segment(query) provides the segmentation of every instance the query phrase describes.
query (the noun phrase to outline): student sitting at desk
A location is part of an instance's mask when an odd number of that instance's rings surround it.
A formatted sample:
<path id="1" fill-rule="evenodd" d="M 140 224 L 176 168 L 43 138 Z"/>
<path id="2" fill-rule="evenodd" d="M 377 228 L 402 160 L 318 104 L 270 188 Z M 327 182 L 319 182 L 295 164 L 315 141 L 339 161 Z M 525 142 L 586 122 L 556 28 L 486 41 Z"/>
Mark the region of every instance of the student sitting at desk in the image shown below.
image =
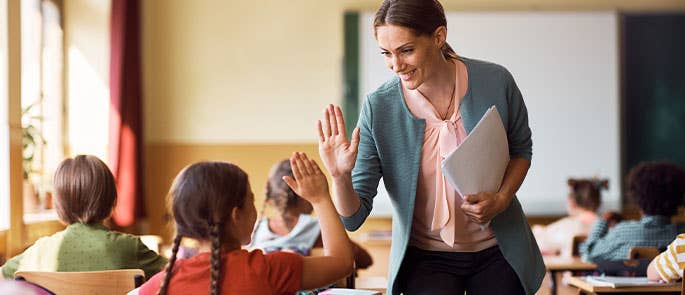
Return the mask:
<path id="1" fill-rule="evenodd" d="M 666 251 L 663 252 L 652 260 L 647 270 L 647 275 L 650 280 L 662 280 L 668 282 L 673 282 L 682 278 L 683 270 L 685 267 L 685 234 L 681 233 L 676 238 L 668 247 Z"/>
<path id="2" fill-rule="evenodd" d="M 600 205 L 601 201 L 601 190 L 608 188 L 608 180 L 604 179 L 568 179 L 568 184 L 570 191 L 567 204 L 568 216 L 546 226 L 533 226 L 533 232 L 537 242 L 543 254 L 558 255 L 569 257 L 572 256 L 572 241 L 574 236 L 583 235 L 587 235 L 590 231 L 592 224 L 599 218 L 596 212 Z"/>
<path id="3" fill-rule="evenodd" d="M 580 252 L 583 258 L 590 261 L 627 259 L 631 247 L 648 247 L 665 248 L 678 233 L 685 232 L 685 223 L 671 224 L 671 218 L 677 211 L 678 206 L 682 204 L 685 193 L 685 171 L 676 165 L 663 162 L 640 163 L 630 171 L 627 181 L 627 194 L 635 200 L 640 209 L 642 216 L 640 221 L 625 221 L 619 223 L 609 231 L 607 221 L 603 219 L 599 220 L 594 224 L 590 234 L 585 242 L 580 245 Z"/>
<path id="4" fill-rule="evenodd" d="M 267 253 L 278 251 L 288 251 L 298 253 L 305 256 L 309 256 L 312 248 L 322 248 L 321 230 L 318 219 L 312 217 L 313 207 L 309 202 L 294 192 L 283 180 L 284 176 L 293 177 L 290 161 L 286 159 L 272 166 L 267 182 L 265 208 L 267 205 L 278 211 L 278 215 L 271 218 L 264 217 L 258 222 L 253 235 L 252 242 L 249 247 L 261 249 Z M 358 245 L 352 241 L 356 269 L 367 269 L 373 262 L 370 254 Z"/>
<path id="5" fill-rule="evenodd" d="M 213 294 L 293 294 L 298 290 L 322 287 L 347 276 L 353 269 L 352 250 L 347 235 L 333 205 L 328 189 L 328 184 L 325 176 L 317 164 L 303 153 L 295 153 L 290 159 L 295 177 L 285 177 L 284 181 L 296 192 L 312 204 L 319 214 L 325 256 L 317 257 L 303 257 L 297 254 L 284 252 L 265 254 L 260 250 L 248 251 L 242 249 L 242 245 L 249 244 L 257 216 L 253 194 L 246 173 L 236 165 L 224 162 L 201 162 L 190 165 L 183 169 L 175 179 L 169 193 L 176 231 L 170 260 L 163 273 L 155 275 L 139 288 L 128 294 Z M 176 260 L 181 241 L 186 237 L 198 240 L 203 251 L 187 259 Z"/>
<path id="6" fill-rule="evenodd" d="M 145 246 L 139 237 L 109 230 L 102 222 L 110 216 L 116 202 L 117 194 L 114 177 L 104 162 L 94 156 L 80 155 L 62 161 L 54 174 L 55 207 L 61 222 L 67 225 L 66 229 L 50 236 L 41 238 L 22 253 L 8 260 L 0 269 L 4 278 L 13 278 L 16 271 L 60 271 L 64 272 L 112 270 L 117 269 L 143 269 L 147 278 L 162 270 L 167 260 Z"/>

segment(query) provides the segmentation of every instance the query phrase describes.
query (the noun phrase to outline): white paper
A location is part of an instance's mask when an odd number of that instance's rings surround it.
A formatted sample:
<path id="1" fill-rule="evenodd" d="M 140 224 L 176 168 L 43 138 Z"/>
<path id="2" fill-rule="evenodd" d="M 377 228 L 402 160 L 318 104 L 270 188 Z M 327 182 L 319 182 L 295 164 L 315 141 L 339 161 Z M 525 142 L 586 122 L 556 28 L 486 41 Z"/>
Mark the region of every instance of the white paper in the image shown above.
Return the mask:
<path id="1" fill-rule="evenodd" d="M 648 280 L 648 277 L 631 277 L 609 276 L 587 276 L 586 281 L 590 284 L 594 286 L 602 286 L 616 288 L 620 287 L 641 286 L 652 286 L 673 285 L 673 283 L 660 283 L 662 282 Z M 679 282 L 674 284 L 680 284 Z"/>
<path id="2" fill-rule="evenodd" d="M 500 116 L 494 104 L 486 112 L 471 132 L 455 150 L 443 160 L 441 167 L 444 175 L 450 183 L 462 196 L 476 194 L 483 192 L 496 193 L 500 187 L 508 164 L 510 159 L 507 136 Z"/>

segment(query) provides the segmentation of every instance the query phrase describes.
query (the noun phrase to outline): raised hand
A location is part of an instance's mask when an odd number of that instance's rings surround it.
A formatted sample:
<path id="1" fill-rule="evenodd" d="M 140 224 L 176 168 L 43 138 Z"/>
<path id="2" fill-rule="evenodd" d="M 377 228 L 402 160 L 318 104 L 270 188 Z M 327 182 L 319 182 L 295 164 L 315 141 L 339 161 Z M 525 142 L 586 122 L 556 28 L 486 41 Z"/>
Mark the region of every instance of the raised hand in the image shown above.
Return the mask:
<path id="1" fill-rule="evenodd" d="M 324 118 L 323 123 L 320 119 L 317 124 L 319 139 L 319 153 L 324 164 L 332 177 L 335 177 L 350 173 L 354 166 L 357 154 L 359 141 L 359 127 L 355 128 L 353 132 L 351 142 L 347 137 L 345 131 L 345 124 L 342 112 L 339 106 L 328 105 L 324 110 Z"/>
<path id="2" fill-rule="evenodd" d="M 291 168 L 293 172 L 294 179 L 288 176 L 284 176 L 283 179 L 296 194 L 313 204 L 321 200 L 330 199 L 330 196 L 327 179 L 315 161 L 311 159 L 309 159 L 305 153 L 296 152 L 290 157 Z"/>

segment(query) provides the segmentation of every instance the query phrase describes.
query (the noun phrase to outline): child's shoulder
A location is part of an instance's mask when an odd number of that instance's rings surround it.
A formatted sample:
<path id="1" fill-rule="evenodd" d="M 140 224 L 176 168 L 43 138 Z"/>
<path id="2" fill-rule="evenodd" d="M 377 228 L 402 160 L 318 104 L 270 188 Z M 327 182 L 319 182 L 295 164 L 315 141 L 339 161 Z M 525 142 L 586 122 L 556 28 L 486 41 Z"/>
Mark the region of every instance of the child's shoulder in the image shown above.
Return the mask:
<path id="1" fill-rule="evenodd" d="M 229 253 L 229 257 L 233 257 L 236 256 L 241 257 L 245 257 L 249 261 L 263 261 L 280 260 L 284 260 L 301 259 L 302 257 L 300 254 L 288 252 L 281 251 L 277 251 L 269 253 L 265 253 L 260 249 L 249 250 L 241 249 Z"/>
<path id="2" fill-rule="evenodd" d="M 615 234 L 628 233 L 632 235 L 634 235 L 642 230 L 645 226 L 638 220 L 629 220 L 627 221 L 622 221 L 618 223 L 612 228 L 608 231 L 615 233 Z"/>

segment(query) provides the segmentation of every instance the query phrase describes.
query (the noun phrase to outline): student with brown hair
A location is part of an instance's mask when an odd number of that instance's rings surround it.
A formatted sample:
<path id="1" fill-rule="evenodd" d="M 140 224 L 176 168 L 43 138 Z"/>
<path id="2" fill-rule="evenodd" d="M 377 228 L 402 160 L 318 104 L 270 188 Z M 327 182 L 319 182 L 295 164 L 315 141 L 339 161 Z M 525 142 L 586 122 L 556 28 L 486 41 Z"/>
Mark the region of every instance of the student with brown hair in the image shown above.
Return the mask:
<path id="1" fill-rule="evenodd" d="M 573 237 L 579 235 L 586 235 L 590 232 L 591 227 L 598 217 L 597 210 L 601 204 L 601 189 L 608 189 L 608 180 L 604 179 L 576 179 L 570 178 L 567 182 L 570 191 L 568 196 L 567 203 L 568 216 L 546 226 L 537 226 L 533 227 L 533 232 L 543 254 L 549 254 L 565 256 L 572 256 L 572 249 Z"/>
<path id="2" fill-rule="evenodd" d="M 581 256 L 588 261 L 613 260 L 620 260 L 627 259 L 631 247 L 652 247 L 663 249 L 680 233 L 685 232 L 685 223 L 671 223 L 671 217 L 677 213 L 678 207 L 682 205 L 685 197 L 685 170 L 674 164 L 667 162 L 643 162 L 632 168 L 627 176 L 626 187 L 627 195 L 635 201 L 640 209 L 641 219 L 637 221 L 623 221 L 610 228 L 608 218 L 612 214 L 606 214 L 595 222 L 586 241 L 580 245 Z"/>
<path id="3" fill-rule="evenodd" d="M 350 242 L 332 204 L 325 176 L 316 163 L 303 153 L 295 153 L 290 160 L 293 170 L 293 177 L 287 176 L 282 178 L 294 191 L 312 204 L 320 218 L 325 256 L 315 257 L 303 257 L 297 254 L 285 252 L 263 254 L 261 250 L 247 251 L 240 247 L 249 244 L 257 214 L 247 174 L 237 166 L 223 162 L 202 162 L 193 164 L 183 169 L 173 182 L 169 195 L 177 232 L 173 244 L 172 255 L 165 272 L 156 275 L 131 294 L 294 294 L 297 290 L 312 289 L 327 285 L 351 273 L 353 262 Z M 184 237 L 200 240 L 203 251 L 187 259 L 176 260 L 179 245 Z"/>
<path id="4" fill-rule="evenodd" d="M 290 251 L 309 256 L 312 248 L 322 247 L 321 230 L 318 220 L 311 215 L 313 208 L 309 202 L 297 194 L 282 180 L 286 176 L 293 177 L 290 161 L 286 159 L 274 165 L 269 174 L 266 187 L 266 199 L 260 216 L 264 216 L 264 210 L 267 206 L 276 210 L 277 214 L 273 217 L 263 217 L 258 221 L 249 247 L 261 249 L 267 253 L 275 251 Z M 352 241 L 356 269 L 364 269 L 374 263 L 369 253 Z"/>
<path id="5" fill-rule="evenodd" d="M 166 264 L 166 259 L 146 247 L 138 237 L 109 230 L 103 225 L 103 221 L 110 216 L 116 202 L 117 194 L 114 178 L 106 164 L 96 157 L 87 155 L 80 155 L 63 160 L 54 174 L 54 185 L 55 205 L 60 221 L 68 225 L 66 229 L 48 237 L 41 238 L 21 254 L 10 259 L 2 268 L 2 275 L 11 279 L 16 271 L 92 271 L 122 269 L 142 269 L 147 277 L 154 275 Z"/>

